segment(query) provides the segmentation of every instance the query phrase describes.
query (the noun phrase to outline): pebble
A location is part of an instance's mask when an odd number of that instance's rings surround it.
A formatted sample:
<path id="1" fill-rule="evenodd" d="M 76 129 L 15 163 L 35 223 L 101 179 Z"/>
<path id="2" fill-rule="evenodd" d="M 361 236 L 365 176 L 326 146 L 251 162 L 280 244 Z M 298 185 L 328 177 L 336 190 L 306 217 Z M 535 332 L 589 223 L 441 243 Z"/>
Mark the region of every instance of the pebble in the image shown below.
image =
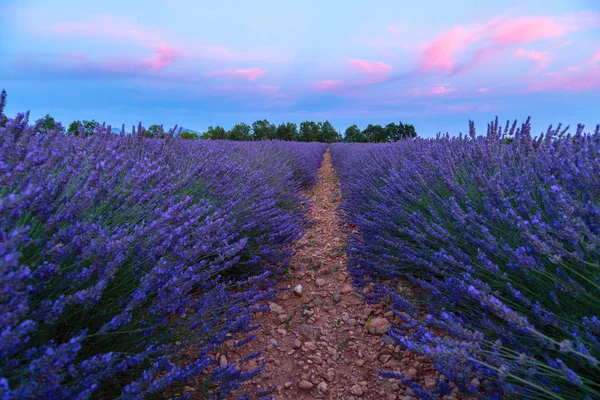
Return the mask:
<path id="1" fill-rule="evenodd" d="M 288 332 L 284 329 L 280 329 L 282 328 L 276 330 L 277 332 L 278 333 L 282 335 L 286 335 L 287 333 Z"/>
<path id="2" fill-rule="evenodd" d="M 299 382 L 299 388 L 305 390 L 309 390 L 313 388 L 314 386 L 312 383 L 306 380 L 303 380 Z"/>
<path id="3" fill-rule="evenodd" d="M 298 326 L 298 331 L 301 335 L 310 340 L 314 340 L 318 337 L 321 332 L 320 328 L 318 327 L 314 327 L 307 324 L 302 324 Z"/>
<path id="4" fill-rule="evenodd" d="M 278 317 L 279 322 L 282 323 L 286 322 L 288 318 L 288 315 L 286 314 L 279 314 Z"/>
<path id="5" fill-rule="evenodd" d="M 325 279 L 321 278 L 317 278 L 315 282 L 315 284 L 319 287 L 321 287 L 325 285 L 326 283 Z"/>
<path id="6" fill-rule="evenodd" d="M 284 386 L 285 388 L 289 388 L 291 387 L 293 383 L 290 381 L 286 382 L 285 381 Z"/>
<path id="7" fill-rule="evenodd" d="M 299 339 L 295 339 L 293 343 L 293 347 L 294 349 L 298 349 L 302 347 L 302 343 Z"/>
<path id="8" fill-rule="evenodd" d="M 278 347 L 278 343 L 276 339 L 272 338 L 270 341 L 271 344 L 276 348 Z"/>
<path id="9" fill-rule="evenodd" d="M 348 284 L 345 284 L 341 289 L 341 293 L 344 294 L 346 294 L 352 292 L 353 290 L 352 286 Z"/>
<path id="10" fill-rule="evenodd" d="M 271 312 L 278 313 L 278 314 L 283 312 L 283 308 L 277 304 L 273 302 L 269 302 L 268 304 Z"/>
<path id="11" fill-rule="evenodd" d="M 333 299 L 335 302 L 339 302 L 340 301 L 340 297 L 339 293 L 335 292 L 333 295 Z"/>
<path id="12" fill-rule="evenodd" d="M 297 296 L 302 296 L 303 292 L 303 288 L 301 284 L 299 284 L 295 286 L 293 290 L 294 294 L 299 295 Z"/>
<path id="13" fill-rule="evenodd" d="M 367 324 L 366 325 L 367 331 L 371 334 L 384 334 L 388 332 L 390 328 L 390 324 L 388 320 L 385 318 L 379 317 L 377 317 L 373 319 Z"/>
<path id="14" fill-rule="evenodd" d="M 363 388 L 359 385 L 353 385 L 350 390 L 350 392 L 354 395 L 359 396 L 359 397 L 363 395 Z"/>
<path id="15" fill-rule="evenodd" d="M 317 388 L 319 392 L 323 393 L 327 392 L 328 388 L 328 386 L 326 382 L 322 382 L 318 384 Z"/>
<path id="16" fill-rule="evenodd" d="M 389 336 L 386 334 L 384 334 L 381 339 L 382 339 L 383 343 L 387 345 L 392 345 L 394 344 L 394 340 Z"/>
<path id="17" fill-rule="evenodd" d="M 226 366 L 228 362 L 226 357 L 225 355 L 221 355 L 219 359 L 219 366 L 222 367 Z"/>
<path id="18" fill-rule="evenodd" d="M 353 318 L 349 318 L 351 319 L 348 319 L 347 324 L 351 326 L 355 326 L 357 322 L 357 320 Z"/>

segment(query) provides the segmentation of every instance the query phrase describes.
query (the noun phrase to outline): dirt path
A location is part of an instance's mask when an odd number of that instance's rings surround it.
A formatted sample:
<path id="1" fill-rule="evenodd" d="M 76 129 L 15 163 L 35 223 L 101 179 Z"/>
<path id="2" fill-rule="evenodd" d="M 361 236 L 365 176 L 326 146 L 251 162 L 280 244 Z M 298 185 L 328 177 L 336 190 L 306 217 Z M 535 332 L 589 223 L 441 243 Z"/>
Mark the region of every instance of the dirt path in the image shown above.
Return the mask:
<path id="1" fill-rule="evenodd" d="M 264 325 L 255 333 L 257 338 L 237 353 L 226 351 L 226 357 L 236 360 L 258 350 L 267 349 L 262 356 L 252 361 L 254 365 L 266 359 L 265 369 L 262 374 L 247 382 L 232 397 L 239 398 L 243 392 L 254 393 L 258 390 L 274 389 L 275 399 L 403 399 L 411 391 L 405 392 L 405 387 L 394 380 L 381 379 L 377 369 L 406 370 L 411 368 L 403 354 L 384 333 L 395 317 L 380 306 L 369 305 L 352 289 L 350 277 L 345 267 L 346 259 L 345 248 L 347 241 L 342 229 L 342 222 L 335 213 L 342 199 L 337 176 L 332 166 L 329 149 L 319 170 L 319 182 L 307 193 L 312 201 L 311 215 L 316 222 L 299 242 L 288 278 L 282 284 L 291 290 L 280 294 L 270 306 L 271 310 L 258 319 Z M 303 286 L 301 295 L 292 291 L 298 285 Z"/>

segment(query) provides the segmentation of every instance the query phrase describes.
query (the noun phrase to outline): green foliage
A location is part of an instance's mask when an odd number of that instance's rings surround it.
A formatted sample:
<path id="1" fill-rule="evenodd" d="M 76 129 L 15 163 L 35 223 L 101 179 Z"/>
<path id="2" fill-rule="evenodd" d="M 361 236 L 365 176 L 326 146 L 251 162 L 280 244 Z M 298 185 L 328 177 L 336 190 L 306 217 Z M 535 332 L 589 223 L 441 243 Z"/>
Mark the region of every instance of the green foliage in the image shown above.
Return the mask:
<path id="1" fill-rule="evenodd" d="M 317 141 L 327 143 L 339 142 L 342 138 L 340 132 L 336 131 L 332 124 L 328 120 L 323 123 L 319 123 L 319 136 Z"/>
<path id="2" fill-rule="evenodd" d="M 209 127 L 205 133 L 203 133 L 202 137 L 203 139 L 220 140 L 225 140 L 229 138 L 227 131 L 226 131 L 223 127 L 219 126 L 214 127 L 210 126 Z"/>
<path id="3" fill-rule="evenodd" d="M 243 141 L 248 141 L 252 139 L 251 130 L 251 126 L 245 123 L 239 123 L 234 125 L 232 129 L 228 132 L 228 137 L 230 140 Z"/>
<path id="4" fill-rule="evenodd" d="M 299 140 L 303 142 L 310 142 L 317 141 L 320 137 L 320 125 L 312 121 L 305 121 L 300 124 Z"/>
<path id="5" fill-rule="evenodd" d="M 86 120 L 82 121 L 76 120 L 71 123 L 67 131 L 67 134 L 78 136 L 80 133 L 79 128 L 80 124 L 83 128 L 83 136 L 90 136 L 93 134 L 97 124 L 95 120 L 88 121 Z"/>
<path id="6" fill-rule="evenodd" d="M 276 139 L 276 129 L 275 125 L 271 123 L 268 120 L 264 119 L 255 121 L 252 125 L 252 132 L 253 140 L 261 140 Z"/>
<path id="7" fill-rule="evenodd" d="M 164 132 L 161 126 L 156 124 L 153 124 L 146 130 L 144 136 L 150 138 L 160 137 L 164 137 Z"/>
<path id="8" fill-rule="evenodd" d="M 277 126 L 275 133 L 276 138 L 280 140 L 293 141 L 299 141 L 299 135 L 297 125 L 293 123 L 289 122 L 287 123 L 283 123 Z"/>
<path id="9" fill-rule="evenodd" d="M 200 135 L 194 132 L 184 131 L 178 136 L 182 139 L 187 139 L 185 140 L 194 139 L 200 139 Z"/>
<path id="10" fill-rule="evenodd" d="M 46 114 L 41 120 L 43 121 L 42 122 L 40 126 L 40 133 L 41 133 L 45 134 L 54 129 L 56 129 L 56 122 L 54 118 L 48 114 Z M 65 129 L 61 128 L 62 132 L 63 131 Z"/>
<path id="11" fill-rule="evenodd" d="M 344 136 L 344 141 L 347 142 L 359 142 L 363 143 L 367 142 L 367 138 L 366 137 L 357 125 L 354 124 L 346 129 Z"/>
<path id="12" fill-rule="evenodd" d="M 381 125 L 377 125 L 369 124 L 363 131 L 363 135 L 366 137 L 368 142 L 372 143 L 376 143 L 387 142 L 387 133 L 385 129 Z"/>

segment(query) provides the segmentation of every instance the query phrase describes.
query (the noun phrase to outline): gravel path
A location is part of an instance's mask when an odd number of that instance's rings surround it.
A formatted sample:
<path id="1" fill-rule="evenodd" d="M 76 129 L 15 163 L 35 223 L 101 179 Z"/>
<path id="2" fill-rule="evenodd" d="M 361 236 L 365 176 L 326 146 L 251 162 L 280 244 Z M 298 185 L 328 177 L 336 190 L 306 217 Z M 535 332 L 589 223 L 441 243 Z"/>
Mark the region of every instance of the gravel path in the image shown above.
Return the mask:
<path id="1" fill-rule="evenodd" d="M 402 371 L 409 377 L 413 376 L 430 388 L 439 376 L 426 358 L 400 349 L 386 334 L 390 325 L 400 321 L 381 305 L 370 305 L 353 290 L 350 277 L 345 267 L 347 238 L 343 231 L 343 223 L 335 212 L 342 201 L 337 174 L 331 164 L 330 153 L 328 149 L 319 172 L 319 182 L 307 192 L 312 202 L 311 216 L 316 222 L 298 243 L 288 278 L 280 283 L 291 290 L 281 293 L 270 305 L 270 312 L 260 314 L 257 320 L 263 327 L 253 332 L 258 337 L 241 349 L 223 348 L 221 357 L 234 361 L 254 352 L 264 350 L 262 356 L 251 361 L 249 367 L 254 367 L 267 360 L 263 373 L 242 385 L 242 389 L 233 393 L 232 400 L 247 392 L 252 396 L 256 391 L 272 389 L 275 399 L 341 399 L 348 400 L 371 399 L 411 399 L 411 390 L 396 380 L 380 378 L 378 370 Z M 454 393 L 448 398 L 455 399 Z"/>

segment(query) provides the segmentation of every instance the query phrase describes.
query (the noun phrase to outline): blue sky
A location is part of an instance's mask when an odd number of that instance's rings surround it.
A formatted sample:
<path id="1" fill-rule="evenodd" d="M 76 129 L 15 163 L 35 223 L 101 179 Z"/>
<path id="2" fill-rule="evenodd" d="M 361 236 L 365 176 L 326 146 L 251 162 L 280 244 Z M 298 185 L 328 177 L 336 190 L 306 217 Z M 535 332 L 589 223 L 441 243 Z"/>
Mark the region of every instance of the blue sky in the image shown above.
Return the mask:
<path id="1" fill-rule="evenodd" d="M 600 3 L 594 0 L 546 1 L 370 1 L 250 1 L 128 1 L 4 0 L 0 5 L 0 87 L 8 90 L 7 114 L 30 110 L 34 119 L 49 113 L 65 125 L 76 119 L 93 119 L 117 126 L 162 123 L 167 127 L 177 124 L 203 132 L 210 125 L 225 126 L 266 118 L 275 123 L 330 120 L 342 133 L 351 123 L 363 128 L 370 123 L 404 122 L 414 124 L 420 136 L 432 136 L 439 132 L 455 134 L 468 131 L 468 119 L 474 120 L 480 133 L 497 114 L 502 122 L 516 118 L 521 122 L 530 114 L 534 133 L 545 131 L 548 125 L 585 123 L 587 132 L 600 122 L 597 110 L 600 97 Z"/>

